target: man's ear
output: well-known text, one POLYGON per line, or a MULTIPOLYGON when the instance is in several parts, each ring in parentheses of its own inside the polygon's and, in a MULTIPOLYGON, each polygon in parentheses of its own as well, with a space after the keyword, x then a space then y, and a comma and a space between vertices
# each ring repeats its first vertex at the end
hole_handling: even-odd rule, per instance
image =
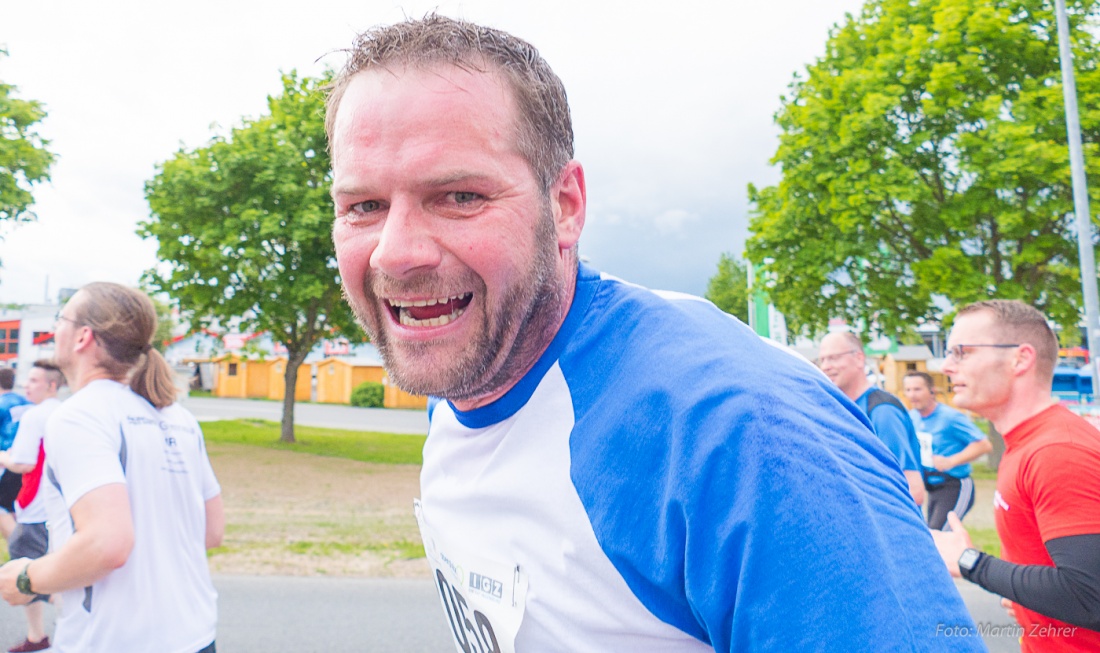
POLYGON ((1037 362, 1037 352, 1032 344, 1024 343, 1016 348, 1016 353, 1013 362, 1013 371, 1016 376, 1021 376, 1034 368, 1037 362))
POLYGON ((74 342, 74 351, 83 351, 95 343, 95 338, 93 330, 89 327, 83 325, 80 329, 80 332, 74 342))
POLYGON ((558 242, 560 250, 565 251, 575 246, 579 240, 585 222, 586 200, 586 189, 583 168, 579 162, 572 160, 564 168, 559 178, 550 190, 550 199, 558 242))

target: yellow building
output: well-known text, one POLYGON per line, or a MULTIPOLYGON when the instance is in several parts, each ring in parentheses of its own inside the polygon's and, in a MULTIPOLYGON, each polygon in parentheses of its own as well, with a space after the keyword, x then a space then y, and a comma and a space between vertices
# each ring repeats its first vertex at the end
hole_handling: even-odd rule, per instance
MULTIPOLYGON (((286 357, 249 360, 235 353, 230 353, 212 359, 216 366, 216 376, 213 396, 227 398, 262 398, 280 400, 284 397, 285 386, 284 377, 287 361, 286 357)), ((312 381, 311 366, 303 364, 299 369, 295 395, 296 400, 307 401, 311 399, 312 389, 312 381)))
POLYGON ((911 371, 928 372, 927 364, 933 357, 931 350, 925 345, 917 345, 911 346, 901 345, 895 352, 887 353, 883 359, 880 368, 884 378, 884 389, 900 397, 904 396, 903 390, 904 378, 907 373, 911 371))
POLYGON ((225 398, 247 398, 247 377, 249 362, 237 354, 230 353, 213 358, 212 362, 216 365, 215 371, 214 396, 225 398))
MULTIPOLYGON (((278 357, 270 360, 270 366, 267 398, 275 400, 282 400, 285 395, 285 374, 288 361, 287 357, 278 357)), ((295 401, 312 401, 312 380, 313 369, 311 364, 305 363, 299 366, 295 390, 295 401)))
POLYGON ((390 383, 384 368, 377 360, 366 358, 333 358, 325 359, 317 364, 317 401, 321 403, 350 404, 352 390, 363 382, 375 382, 384 384, 384 406, 388 408, 426 408, 427 397, 412 395, 403 391, 390 383))
POLYGON ((904 395, 904 377, 909 372, 914 371, 927 373, 933 380, 934 390, 937 400, 952 406, 954 395, 950 390, 949 378, 942 371, 944 359, 933 358, 930 350, 926 346, 899 347, 899 352, 886 355, 882 365, 882 371, 885 378, 885 389, 899 397, 908 407, 908 403, 904 395))

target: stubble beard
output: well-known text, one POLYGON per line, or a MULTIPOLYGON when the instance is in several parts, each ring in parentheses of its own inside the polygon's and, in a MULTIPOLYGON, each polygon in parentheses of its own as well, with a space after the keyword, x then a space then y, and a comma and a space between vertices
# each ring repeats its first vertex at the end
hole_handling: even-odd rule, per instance
POLYGON ((391 382, 406 392, 418 395, 429 395, 456 401, 472 400, 492 394, 507 384, 515 382, 532 366, 553 338, 562 320, 564 289, 556 270, 557 247, 553 224, 547 215, 541 220, 531 267, 490 305, 485 282, 471 272, 461 280, 463 288, 474 288, 474 298, 464 318, 475 318, 474 310, 480 311, 481 325, 475 331, 478 335, 450 360, 441 360, 433 342, 394 342, 385 326, 390 317, 381 297, 404 293, 422 296, 447 296, 455 287, 455 283, 446 284, 434 273, 400 281, 379 273, 364 280, 365 305, 359 306, 349 301, 359 321, 380 353, 391 382))

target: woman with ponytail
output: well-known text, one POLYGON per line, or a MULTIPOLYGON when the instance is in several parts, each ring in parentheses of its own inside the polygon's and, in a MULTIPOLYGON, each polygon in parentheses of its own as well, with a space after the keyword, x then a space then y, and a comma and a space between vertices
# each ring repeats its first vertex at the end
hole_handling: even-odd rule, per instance
POLYGON ((81 288, 59 312, 55 329, 56 358, 74 393, 56 410, 45 429, 46 484, 56 489, 49 509, 53 552, 36 560, 16 559, 0 568, 0 594, 12 605, 24 604, 38 594, 60 594, 62 599, 51 650, 61 653, 81 651, 162 651, 166 653, 215 653, 216 593, 211 582, 205 552, 220 543, 225 525, 219 486, 210 465, 199 424, 176 400, 176 390, 170 366, 151 344, 157 321, 153 303, 144 293, 117 284, 97 282, 81 288))

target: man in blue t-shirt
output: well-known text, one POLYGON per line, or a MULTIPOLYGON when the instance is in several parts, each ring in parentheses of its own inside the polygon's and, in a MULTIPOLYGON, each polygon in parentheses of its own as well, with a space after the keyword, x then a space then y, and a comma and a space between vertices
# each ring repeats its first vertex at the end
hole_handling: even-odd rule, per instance
MULTIPOLYGON (((18 426, 18 418, 21 413, 20 407, 26 408, 31 403, 22 396, 14 392, 15 370, 8 367, 0 367, 0 450, 7 450, 13 442, 18 426)), ((6 540, 15 528, 14 503, 22 484, 22 478, 19 474, 0 468, 0 532, 6 540)))
POLYGON ((903 405, 894 395, 872 386, 865 371, 866 361, 862 342, 858 335, 850 332, 833 332, 824 337, 819 347, 818 365, 829 379, 870 418, 876 434, 895 457, 905 476, 912 498, 918 506, 923 504, 925 497, 925 489, 920 467, 919 444, 914 426, 903 405))
POLYGON ((909 372, 904 379, 904 393, 912 409, 909 414, 917 430, 922 447, 922 462, 928 499, 926 506, 928 524, 931 529, 943 530, 949 512, 955 512, 961 520, 972 507, 975 499, 970 462, 992 450, 992 445, 983 433, 962 413, 937 401, 931 376, 923 372, 909 372))

